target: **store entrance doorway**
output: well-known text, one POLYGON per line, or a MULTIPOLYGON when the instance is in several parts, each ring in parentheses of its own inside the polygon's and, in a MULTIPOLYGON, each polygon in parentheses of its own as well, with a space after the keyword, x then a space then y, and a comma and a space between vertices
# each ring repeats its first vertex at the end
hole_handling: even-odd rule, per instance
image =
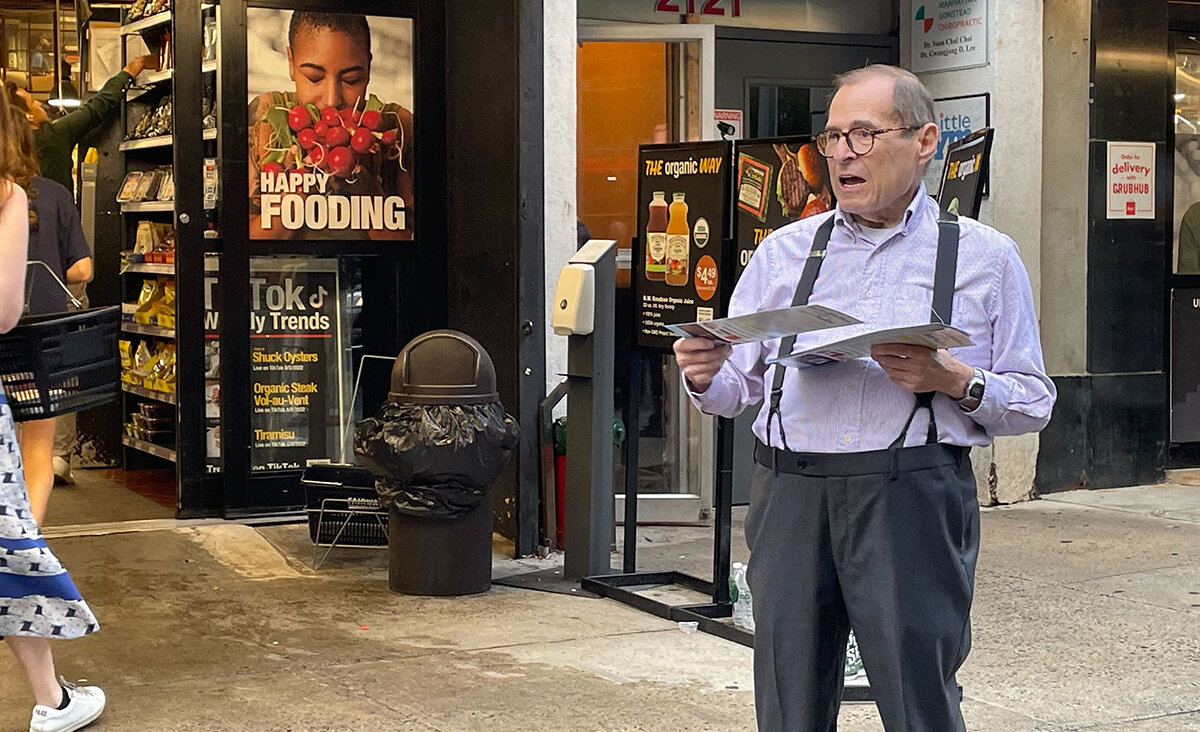
POLYGON ((1175 80, 1171 105, 1173 112, 1169 128, 1174 148, 1173 185, 1170 190, 1173 217, 1166 267, 1170 300, 1167 307, 1170 319, 1168 371, 1170 408, 1168 470, 1183 471, 1168 476, 1172 481, 1189 482, 1200 479, 1200 403, 1200 244, 1200 15, 1195 14, 1187 30, 1181 29, 1172 34, 1175 80))
MULTIPOLYGON (((619 249, 630 249, 636 226, 637 149, 640 144, 711 139, 713 134, 703 122, 713 117, 715 35, 711 26, 649 26, 625 24, 581 25, 577 58, 578 217, 593 238, 616 239, 619 249)), ((621 354, 617 366, 617 414, 624 416, 630 378, 641 378, 643 396, 638 424, 626 424, 628 430, 638 429, 638 514, 640 523, 692 523, 708 519, 712 500, 715 434, 714 419, 701 415, 688 401, 672 355, 647 352, 641 374, 630 374, 621 354)), ((633 318, 619 316, 618 343, 632 340, 633 318)), ((618 281, 618 299, 632 300, 628 276, 618 281)), ((623 488, 616 488, 616 517, 624 516, 623 488)), ((618 465, 616 484, 623 484, 623 465, 618 465)))

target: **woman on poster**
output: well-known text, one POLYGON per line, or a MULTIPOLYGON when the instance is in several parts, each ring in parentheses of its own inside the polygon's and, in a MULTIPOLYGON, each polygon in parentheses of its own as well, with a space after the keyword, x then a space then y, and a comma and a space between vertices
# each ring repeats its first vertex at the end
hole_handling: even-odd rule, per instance
POLYGON ((368 94, 372 63, 371 30, 365 15, 293 11, 288 29, 287 65, 294 91, 261 93, 249 106, 250 237, 260 239, 412 239, 411 211, 413 191, 413 114, 403 107, 368 94))

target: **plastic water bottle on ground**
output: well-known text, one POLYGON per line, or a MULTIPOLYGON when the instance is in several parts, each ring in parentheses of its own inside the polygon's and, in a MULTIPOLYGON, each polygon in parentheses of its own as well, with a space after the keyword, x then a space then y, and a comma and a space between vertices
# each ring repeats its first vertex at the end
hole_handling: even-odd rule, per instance
POLYGON ((736 595, 733 606, 733 621, 735 625, 753 631, 755 626, 752 611, 752 595, 746 579, 747 566, 739 562, 732 565, 731 579, 736 587, 736 595))
POLYGON ((858 646, 856 639, 851 629, 848 639, 844 669, 844 677, 847 682, 865 676, 865 672, 858 646))

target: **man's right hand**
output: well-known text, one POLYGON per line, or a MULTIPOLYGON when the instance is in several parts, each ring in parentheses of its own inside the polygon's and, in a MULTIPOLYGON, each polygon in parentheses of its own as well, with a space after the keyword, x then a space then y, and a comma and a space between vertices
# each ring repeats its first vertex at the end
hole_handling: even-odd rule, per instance
POLYGON ((157 54, 149 54, 132 59, 123 69, 135 79, 144 69, 159 70, 159 60, 157 54))
POLYGON ((706 391, 719 371, 732 354, 732 346, 705 338, 694 337, 677 339, 674 343, 673 348, 677 362, 683 374, 693 391, 702 393, 706 391))

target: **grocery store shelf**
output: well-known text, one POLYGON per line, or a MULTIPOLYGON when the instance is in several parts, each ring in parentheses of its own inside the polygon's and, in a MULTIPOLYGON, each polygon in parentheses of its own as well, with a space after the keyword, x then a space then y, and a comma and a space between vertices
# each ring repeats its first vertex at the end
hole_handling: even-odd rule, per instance
POLYGON ((149 86, 169 81, 173 78, 174 69, 168 69, 155 72, 141 76, 139 80, 135 80, 135 84, 142 87, 149 86))
POLYGON ((154 148, 171 146, 173 143, 173 136, 169 134, 152 137, 125 141, 119 144, 118 149, 123 151, 154 148))
POLYGON ((136 323, 124 322, 120 326, 123 332, 171 339, 175 339, 175 330, 156 326, 141 325, 136 323))
POLYGON ((131 273, 154 274, 159 275, 175 275, 175 264, 153 263, 130 263, 123 266, 120 274, 131 273))
POLYGON ((177 404, 176 394, 172 393, 152 390, 125 383, 121 383, 121 387, 123 392, 173 405, 177 404))
MULTIPOLYGON (((173 145, 173 135, 167 134, 158 136, 121 142, 117 148, 121 151, 126 151, 155 148, 168 147, 173 145)), ((202 138, 205 140, 216 140, 218 133, 216 128, 202 130, 202 138)))
POLYGON ((124 435, 121 442, 126 446, 172 462, 176 462, 176 451, 165 446, 140 440, 124 435))
POLYGON ((119 27, 121 35, 127 35, 140 32, 144 30, 168 23, 172 20, 172 15, 170 11, 165 11, 119 27))
POLYGON ((170 212, 174 212, 174 201, 147 201, 143 202, 133 202, 120 204, 122 213, 170 212))

